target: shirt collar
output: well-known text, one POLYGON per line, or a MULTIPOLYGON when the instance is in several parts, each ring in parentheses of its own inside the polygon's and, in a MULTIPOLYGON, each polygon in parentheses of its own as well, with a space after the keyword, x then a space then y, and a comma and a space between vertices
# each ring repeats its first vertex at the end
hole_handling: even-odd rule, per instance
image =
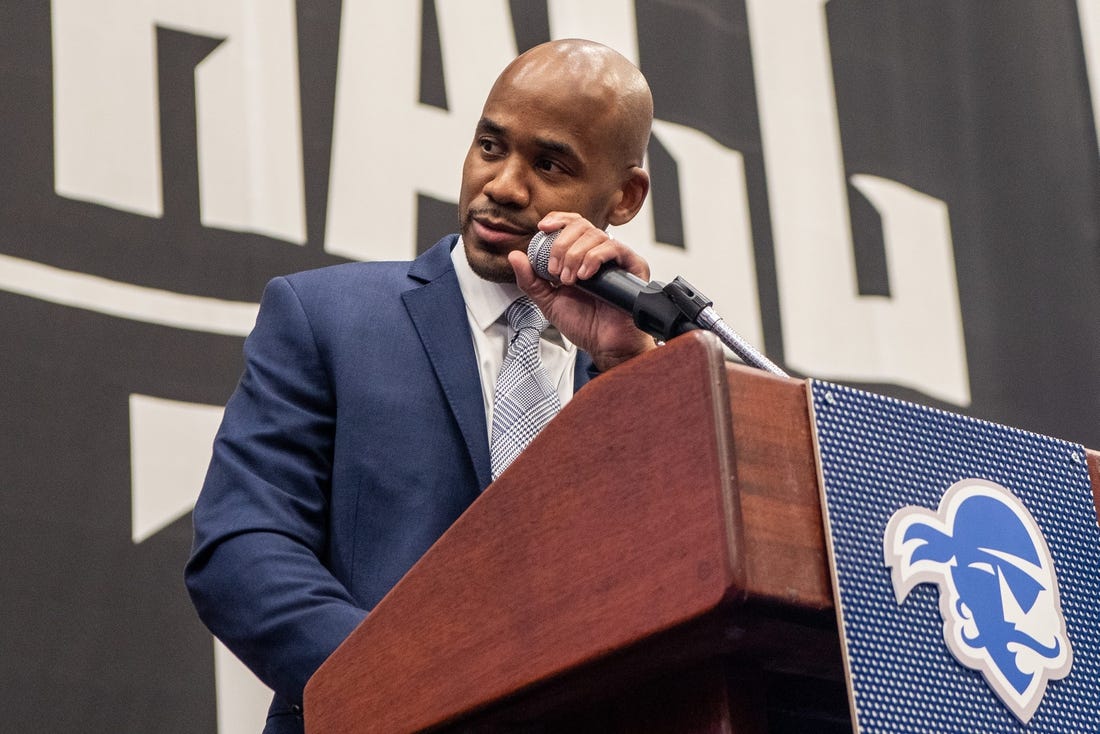
POLYGON ((472 271, 467 259, 464 243, 460 237, 451 254, 459 284, 468 311, 479 328, 484 331, 499 319, 511 303, 524 294, 514 283, 498 283, 485 280, 472 271))
MULTIPOLYGON (((503 315, 509 305, 524 294, 515 283, 497 283, 483 279, 472 270, 467 259, 464 243, 460 237, 451 254, 460 289, 466 304, 467 310, 473 321, 483 332, 499 321, 503 322, 503 315)), ((552 324, 543 332, 542 337, 567 349, 572 349, 572 344, 552 324)))

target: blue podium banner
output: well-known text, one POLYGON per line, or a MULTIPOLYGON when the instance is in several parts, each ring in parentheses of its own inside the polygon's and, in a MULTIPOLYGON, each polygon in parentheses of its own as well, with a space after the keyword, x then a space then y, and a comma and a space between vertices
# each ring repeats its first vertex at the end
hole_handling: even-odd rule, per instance
POLYGON ((812 407, 835 589, 855 728, 864 733, 1100 732, 1100 534, 1083 447, 1062 441, 820 381, 811 381, 812 407))

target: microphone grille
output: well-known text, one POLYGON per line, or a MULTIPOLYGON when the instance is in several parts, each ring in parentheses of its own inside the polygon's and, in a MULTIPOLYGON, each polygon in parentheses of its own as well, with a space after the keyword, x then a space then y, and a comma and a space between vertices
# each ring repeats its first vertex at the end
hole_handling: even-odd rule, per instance
POLYGON ((550 233, 539 232, 531 239, 528 249, 528 257, 534 271, 540 278, 551 279, 548 268, 551 246, 560 231, 558 230, 550 233))

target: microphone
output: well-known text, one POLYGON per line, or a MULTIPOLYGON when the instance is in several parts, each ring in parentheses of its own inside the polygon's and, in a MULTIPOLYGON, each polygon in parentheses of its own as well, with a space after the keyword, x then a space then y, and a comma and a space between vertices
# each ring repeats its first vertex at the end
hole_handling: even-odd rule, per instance
MULTIPOLYGON (((623 269, 613 262, 607 262, 590 278, 577 281, 576 286, 628 312, 633 312, 638 298, 649 286, 644 280, 623 269)), ((561 230, 548 233, 539 231, 531 240, 528 249, 528 256, 534 272, 542 279, 558 284, 557 279, 549 273, 548 266, 551 246, 561 230)))
MULTIPOLYGON (((784 377, 788 375, 734 331, 711 307, 712 303, 679 275, 668 285, 654 280, 648 283, 611 261, 603 264, 593 276, 576 282, 576 286, 631 314, 637 327, 659 340, 665 341, 693 329, 704 328, 712 332, 744 362, 759 369, 784 377)), ((549 273, 548 266, 551 247, 560 230, 551 233, 539 232, 531 239, 528 248, 528 257, 534 271, 540 278, 557 284, 557 280, 549 273)))
MULTIPOLYGON (((603 263, 597 272, 587 279, 576 281, 576 286, 631 314, 637 327, 659 340, 666 341, 687 331, 698 328, 664 290, 664 284, 654 281, 648 283, 612 262, 603 263)), ((532 239, 528 248, 528 256, 534 271, 540 278, 558 284, 557 279, 549 273, 548 266, 551 246, 560 230, 548 233, 538 232, 532 239)))

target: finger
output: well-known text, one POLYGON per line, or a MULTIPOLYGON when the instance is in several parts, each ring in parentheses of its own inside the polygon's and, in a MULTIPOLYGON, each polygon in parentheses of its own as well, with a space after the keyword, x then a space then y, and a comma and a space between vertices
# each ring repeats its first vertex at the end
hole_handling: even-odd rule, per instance
POLYGON ((648 262, 640 255, 626 244, 612 238, 608 244, 613 248, 614 254, 604 260, 605 251, 598 254, 602 263, 613 260, 623 269, 647 281, 650 279, 650 270, 648 262))
MULTIPOLYGON (((577 276, 589 253, 605 245, 608 240, 608 234, 585 221, 581 220, 568 226, 562 233, 566 235, 564 244, 558 245, 557 239, 553 244, 559 248, 555 254, 560 268, 559 278, 562 283, 570 285, 575 283, 577 276)), ((600 262, 595 262, 595 267, 599 266, 600 262)))
POLYGON ((562 229, 572 222, 582 218, 580 215, 574 212, 553 211, 544 216, 537 225, 540 230, 544 232, 552 232, 562 229))
POLYGON ((540 304, 552 295, 553 287, 548 281, 537 276, 532 267, 529 260, 525 254, 519 251, 513 251, 508 254, 508 260, 515 274, 517 286, 535 300, 536 304, 540 304))
POLYGON ((555 233, 549 249, 547 263, 547 270, 555 279, 559 279, 565 264, 564 259, 567 253, 591 226, 578 215, 570 218, 552 219, 547 221, 557 224, 567 221, 560 229, 550 230, 555 233))
POLYGON ((564 212, 556 211, 548 214, 539 222, 538 226, 541 231, 549 233, 557 232, 548 252, 547 270, 555 279, 559 279, 565 264, 563 259, 571 247, 590 230, 597 230, 594 226, 580 215, 574 212, 564 212))
POLYGON ((539 223, 539 229, 545 232, 558 232, 550 249, 547 266, 548 272, 561 282, 572 286, 578 278, 585 279, 595 274, 603 263, 614 260, 624 269, 646 280, 650 277, 648 263, 639 255, 627 246, 576 213, 568 212, 550 212, 539 223))
POLYGON ((614 262, 623 269, 645 280, 649 279, 650 273, 647 261, 622 242, 601 231, 599 237, 592 239, 583 236, 566 256, 563 268, 568 267, 574 274, 576 279, 586 279, 595 275, 605 263, 614 262))
POLYGON ((577 267, 576 274, 578 279, 586 279, 592 276, 606 263, 612 261, 622 265, 621 261, 624 257, 624 253, 630 254, 621 243, 613 239, 608 238, 583 253, 583 258, 577 267))

